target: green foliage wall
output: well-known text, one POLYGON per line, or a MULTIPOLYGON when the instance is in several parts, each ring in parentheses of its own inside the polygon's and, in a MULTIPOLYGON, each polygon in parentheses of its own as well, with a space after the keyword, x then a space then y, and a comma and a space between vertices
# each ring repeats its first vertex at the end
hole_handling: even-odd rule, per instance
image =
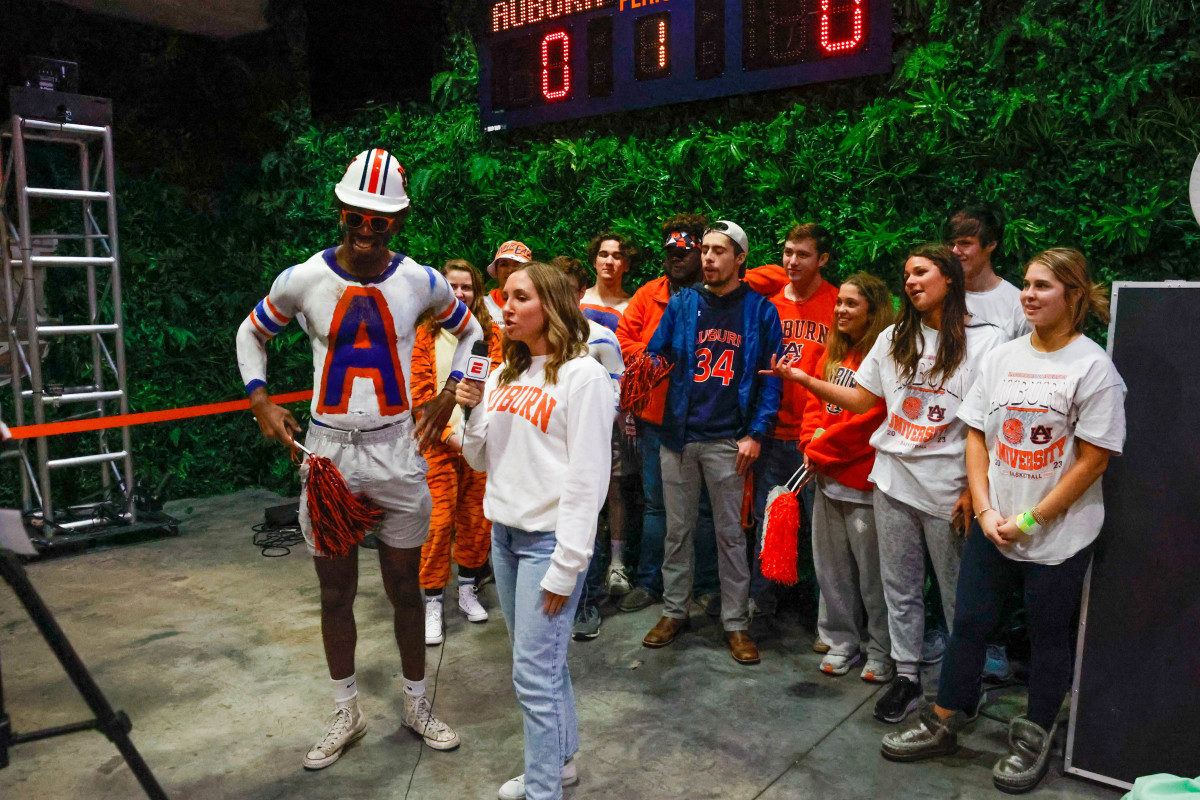
MULTIPOLYGON (((542 258, 565 252, 581 255, 590 235, 612 225, 656 252, 659 220, 678 210, 696 210, 741 222, 751 236, 750 265, 777 261, 780 233, 797 220, 820 219, 838 236, 830 278, 864 268, 898 284, 900 259, 912 243, 938 237, 944 217, 963 201, 999 203, 1009 218, 1000 264, 1011 280, 1025 257, 1050 245, 1082 248, 1103 280, 1200 277, 1200 233, 1187 205, 1186 179, 1200 144, 1200 31, 1196 2, 1012 0, 896 0, 896 63, 893 75, 587 120, 483 137, 472 93, 476 67, 470 41, 460 33, 448 48, 451 69, 436 78, 430 105, 371 108, 345 127, 312 123, 302 106, 275 115, 290 144, 262 159, 261 172, 228 189, 216 211, 200 217, 176 192, 153 181, 124 181, 122 225, 135 411, 234 398, 242 394, 232 349, 235 329, 278 272, 335 240, 330 191, 351 155, 378 143, 398 155, 412 176, 413 215, 396 245, 424 264, 460 256, 485 265, 499 241, 520 237, 542 258)), ((252 484, 294 490, 293 470, 279 447, 262 442, 248 413, 135 430, 139 472, 176 472, 175 496, 219 492, 252 484)), ((312 359, 295 325, 272 346, 272 391, 310 387, 312 359)), ((653 257, 641 266, 632 283, 654 276, 659 265, 653 257)))

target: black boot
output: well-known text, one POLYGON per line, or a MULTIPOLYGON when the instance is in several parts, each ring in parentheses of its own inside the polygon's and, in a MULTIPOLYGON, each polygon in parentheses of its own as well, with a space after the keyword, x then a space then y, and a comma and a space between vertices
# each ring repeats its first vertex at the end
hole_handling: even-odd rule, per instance
POLYGON ((1009 731, 1009 753, 993 767, 993 782, 998 789, 1006 793, 1017 794, 1028 792, 1036 788, 1048 770, 1051 745, 1057 726, 1056 722, 1049 732, 1025 717, 1019 715, 1011 721, 1009 731))

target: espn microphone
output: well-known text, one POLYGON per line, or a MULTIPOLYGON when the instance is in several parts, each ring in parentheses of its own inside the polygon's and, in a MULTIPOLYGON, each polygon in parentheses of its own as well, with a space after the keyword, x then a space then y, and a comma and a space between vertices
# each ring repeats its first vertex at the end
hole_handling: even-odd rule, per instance
MULTIPOLYGON (((476 380, 481 382, 486 381, 490 373, 491 363, 486 342, 479 340, 473 344, 471 354, 468 359, 464 375, 464 379, 476 380)), ((473 407, 464 406, 463 419, 468 421, 473 407)))

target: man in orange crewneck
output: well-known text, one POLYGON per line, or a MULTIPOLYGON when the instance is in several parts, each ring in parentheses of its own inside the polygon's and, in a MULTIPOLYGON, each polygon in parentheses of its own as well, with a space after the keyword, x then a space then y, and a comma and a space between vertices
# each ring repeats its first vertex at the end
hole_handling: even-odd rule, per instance
MULTIPOLYGON (((810 222, 796 225, 786 235, 781 262, 789 282, 769 298, 779 312, 783 337, 783 357, 808 372, 813 372, 825 351, 825 340, 832 324, 838 288, 823 279, 820 271, 830 261, 831 235, 822 225, 810 222)), ((754 471, 754 511, 757 536, 753 548, 750 595, 755 611, 760 614, 773 614, 776 602, 767 580, 762 575, 758 556, 767 495, 773 486, 785 484, 802 463, 803 455, 799 443, 808 392, 794 382, 785 382, 776 425, 771 436, 763 441, 762 452, 754 471)), ((811 493, 805 492, 801 528, 801 542, 807 542, 811 519, 811 493)))

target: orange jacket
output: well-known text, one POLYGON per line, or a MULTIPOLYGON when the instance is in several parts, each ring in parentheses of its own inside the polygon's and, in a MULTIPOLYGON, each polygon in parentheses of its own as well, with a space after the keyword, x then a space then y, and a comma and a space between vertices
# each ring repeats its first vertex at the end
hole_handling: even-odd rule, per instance
MULTIPOLYGON (((616 332, 626 366, 642 354, 657 329, 670 298, 670 293, 667 276, 663 276, 646 283, 634 293, 620 319, 616 332)), ((652 424, 661 424, 669 382, 664 380, 653 392, 643 411, 637 416, 652 424)))
MULTIPOLYGON (((809 392, 804 415, 800 443, 811 464, 822 474, 852 488, 868 492, 873 486, 869 479, 876 452, 869 442, 870 437, 887 419, 886 405, 881 398, 871 410, 861 415, 825 403, 809 392), (815 435, 818 429, 824 429, 819 435, 815 435)), ((841 365, 841 369, 853 372, 857 370, 865 354, 859 351, 852 351, 841 365)), ((814 373, 817 377, 822 377, 827 358, 823 355, 814 373)), ((837 382, 845 386, 849 376, 842 374, 837 382)))

